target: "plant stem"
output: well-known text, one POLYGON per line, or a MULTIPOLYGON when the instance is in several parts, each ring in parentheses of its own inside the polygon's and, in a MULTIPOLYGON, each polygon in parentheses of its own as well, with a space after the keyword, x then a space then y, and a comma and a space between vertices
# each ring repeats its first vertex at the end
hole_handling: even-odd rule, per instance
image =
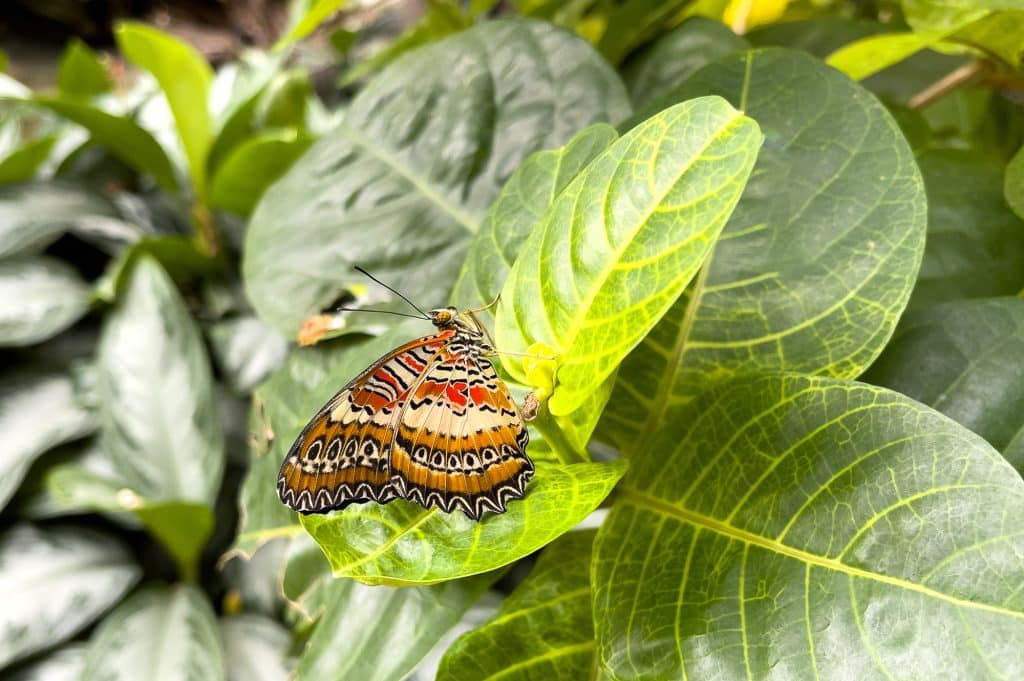
POLYGON ((972 78, 981 71, 981 62, 975 60, 956 69, 911 97, 907 105, 912 109, 922 109, 972 78))

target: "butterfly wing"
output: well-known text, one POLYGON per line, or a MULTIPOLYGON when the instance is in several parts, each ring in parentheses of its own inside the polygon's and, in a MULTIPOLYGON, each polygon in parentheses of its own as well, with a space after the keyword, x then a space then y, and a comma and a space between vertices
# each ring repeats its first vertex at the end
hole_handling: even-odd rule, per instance
POLYGON ((507 388, 488 361, 472 353, 454 352, 449 344, 437 354, 409 395, 397 423, 391 458, 391 484, 398 495, 428 508, 435 507, 448 512, 458 509, 476 521, 486 509, 503 514, 509 500, 523 498, 527 484, 533 475, 534 467, 525 452, 529 437, 521 416, 507 388))
POLYGON ((354 503, 369 501, 386 503, 399 496, 391 483, 390 456, 397 424, 410 390, 445 346, 453 332, 447 331, 412 341, 383 356, 341 389, 314 417, 297 438, 281 466, 277 486, 279 498, 288 506, 302 513, 322 513, 354 503))

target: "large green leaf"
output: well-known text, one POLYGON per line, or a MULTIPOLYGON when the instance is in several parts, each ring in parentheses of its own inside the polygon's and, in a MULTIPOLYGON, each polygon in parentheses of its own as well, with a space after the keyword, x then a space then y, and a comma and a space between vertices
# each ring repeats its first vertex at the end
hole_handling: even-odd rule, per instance
POLYGON ((747 188, 700 276, 658 326, 623 364, 612 400, 617 408, 605 412, 601 427, 602 436, 626 451, 636 451, 677 404, 687 401, 711 377, 742 371, 786 369, 854 378, 870 364, 888 340, 910 293, 921 257, 925 230, 925 195, 915 161, 896 123, 877 100, 850 80, 803 53, 768 48, 721 59, 698 72, 676 93, 680 99, 706 92, 720 93, 757 120, 767 138, 747 188))
POLYGON ((529 485, 525 499, 511 502, 506 513, 499 515, 489 514, 480 521, 472 521, 460 513, 445 513, 435 509, 424 509, 402 499, 385 505, 359 504, 329 515, 308 515, 301 518, 303 526, 320 545, 337 577, 353 577, 367 583, 400 585, 427 584, 488 572, 513 562, 544 546, 582 521, 607 496, 626 470, 625 461, 621 460, 609 464, 587 463, 563 465, 538 462, 536 475, 529 485))
POLYGON ((73 380, 62 372, 25 371, 5 373, 0 381, 0 446, 0 510, 5 505, 18 487, 33 461, 44 452, 61 443, 86 435, 96 428, 97 420, 94 414, 77 400, 73 380))
POLYGON ((0 160, 0 185, 26 182, 32 179, 41 165, 49 156, 58 138, 51 134, 27 142, 0 160))
POLYGON ((491 303, 498 295, 524 242, 549 209, 557 196, 595 157, 619 137, 614 128, 606 124, 595 124, 580 132, 560 149, 539 151, 530 155, 513 173, 490 208, 473 239, 452 295, 452 302, 461 309, 477 308, 491 303))
POLYGON ((329 343, 292 351, 280 369, 255 391, 253 408, 250 468, 240 494, 240 530, 232 551, 250 556, 262 543, 276 537, 291 536, 302 531, 296 514, 279 501, 276 491, 277 476, 282 462, 295 439, 306 424, 333 395, 374 360, 413 335, 402 327, 379 337, 354 343, 329 343))
POLYGON ((196 588, 188 585, 178 585, 173 587, 150 587, 133 595, 106 618, 91 639, 83 679, 103 679, 107 681, 177 681, 216 680, 226 678, 220 634, 213 611, 204 594, 196 588))
POLYGON ((110 90, 112 82, 109 72, 96 53, 78 38, 73 38, 62 53, 58 74, 58 88, 61 93, 73 97, 89 97, 99 95, 110 90))
POLYGON ((291 644, 291 633, 275 620, 258 615, 244 613, 221 620, 221 632, 224 643, 224 654, 227 672, 227 681, 286 681, 294 664, 287 654, 291 644))
POLYGON ((239 144, 218 167, 211 183, 210 205, 247 216, 253 209, 267 188, 290 167, 292 163, 306 151, 312 142, 312 137, 294 129, 271 131, 254 136, 239 144))
POLYGON ((495 579, 494 574, 484 574, 435 586, 400 588, 364 585, 348 579, 333 580, 325 586, 325 608, 310 639, 297 670, 297 680, 340 681, 355 679, 362 681, 402 681, 495 579))
POLYGON ((104 442, 123 477, 144 497, 166 500, 190 500, 211 505, 219 488, 223 466, 223 435, 217 415, 209 364, 200 334, 168 276, 150 256, 142 256, 133 265, 124 294, 106 320, 99 351, 104 442))
POLYGON ((174 553, 186 575, 190 575, 199 552, 213 524, 210 509, 219 489, 224 466, 224 437, 215 402, 211 371, 200 334, 168 276, 150 256, 142 255, 132 265, 124 294, 106 320, 99 349, 101 413, 103 443, 127 489, 131 501, 127 504, 174 553))
POLYGON ((736 378, 717 384, 680 410, 649 437, 596 540, 593 573, 595 618, 602 665, 616 678, 827 679, 850 678, 927 679, 1019 678, 1024 672, 1024 649, 1015 643, 1024 637, 1024 482, 987 442, 946 417, 897 393, 847 381, 787 374, 736 378))
POLYGON ((590 570, 594 530, 569 532, 546 548, 530 574, 504 601, 495 619, 459 638, 442 659, 436 681, 468 681, 501 679, 516 680, 537 679, 575 681, 589 677, 594 666, 596 647, 592 620, 590 570))
POLYGON ((558 146, 591 122, 620 120, 630 110, 622 84, 606 63, 582 40, 540 22, 518 20, 488 23, 407 54, 390 65, 354 98, 338 128, 326 134, 262 196, 247 231, 243 268, 247 292, 258 314, 288 338, 295 334, 303 319, 330 305, 348 287, 366 282, 350 268, 354 263, 432 306, 446 300, 471 238, 501 186, 525 157, 537 149, 558 146))
POLYGON ((5 678, 9 681, 81 681, 81 673, 84 668, 86 649, 86 645, 79 643, 71 643, 29 663, 7 671, 5 678))
POLYGON ((27 525, 16 525, 0 532, 0 592, 3 602, 0 612, 0 667, 69 638, 92 622, 121 598, 142 575, 126 546, 113 537, 81 527, 52 527, 40 529, 27 525))
POLYGON ((1009 209, 1003 191, 1003 167, 999 161, 971 150, 942 149, 923 152, 918 160, 929 198, 928 233, 924 258, 910 304, 914 310, 938 303, 960 299, 1016 294, 1024 288, 1024 221, 1009 209))
POLYGON ((663 97, 666 92, 674 88, 699 69, 714 59, 730 53, 745 50, 750 46, 747 40, 737 35, 722 23, 702 17, 692 17, 685 22, 630 58, 623 67, 623 78, 630 93, 635 107, 640 109, 663 97))
POLYGON ((189 165, 195 190, 202 198, 206 188, 206 158, 211 142, 211 126, 207 103, 208 93, 213 76, 210 68, 205 59, 189 44, 148 25, 132 22, 122 22, 115 30, 118 47, 127 58, 153 75, 165 94, 176 124, 189 165))
MULTIPOLYGON (((556 199, 524 245, 509 276, 496 314, 495 337, 500 349, 526 351, 537 342, 550 347, 558 357, 558 385, 549 403, 552 414, 566 415, 578 408, 659 320, 695 274, 736 204, 755 160, 762 138, 756 123, 716 96, 686 102, 662 111, 612 144, 582 171, 556 199)), ((504 365, 519 381, 528 381, 520 363, 505 359, 504 365)))
POLYGON ((74 269, 57 259, 45 257, 36 257, 27 259, 0 261, 0 346, 17 346, 34 344, 52 337, 78 320, 88 310, 89 296, 88 287, 74 269))
POLYGON ((952 302, 927 308, 905 317, 889 345, 865 376, 865 380, 896 390, 933 407, 984 437, 1020 471, 1024 471, 1024 297, 952 302))
POLYGON ((165 190, 174 191, 178 185, 175 171, 167 154, 151 134, 130 118, 109 113, 86 102, 64 97, 37 96, 30 101, 86 128, 95 142, 108 149, 110 153, 129 166, 149 175, 165 190))
POLYGON ((99 193, 72 183, 53 181, 0 187, 0 258, 40 252, 69 229, 81 229, 85 231, 110 227, 110 231, 125 232, 127 225, 121 221, 116 207, 99 193))

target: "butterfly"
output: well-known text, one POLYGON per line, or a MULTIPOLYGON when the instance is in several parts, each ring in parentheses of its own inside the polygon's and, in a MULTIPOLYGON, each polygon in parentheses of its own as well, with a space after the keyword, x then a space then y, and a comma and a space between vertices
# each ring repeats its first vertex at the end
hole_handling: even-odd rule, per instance
POLYGON ((452 306, 424 312, 438 332, 415 339, 385 354, 347 384, 305 426, 288 453, 280 469, 277 490, 282 503, 304 514, 322 513, 371 500, 383 504, 399 498, 447 512, 459 510, 475 521, 486 511, 505 513, 509 500, 522 499, 535 467, 525 451, 529 440, 521 412, 487 357, 494 349, 484 339, 486 332, 472 311, 461 313, 452 306))

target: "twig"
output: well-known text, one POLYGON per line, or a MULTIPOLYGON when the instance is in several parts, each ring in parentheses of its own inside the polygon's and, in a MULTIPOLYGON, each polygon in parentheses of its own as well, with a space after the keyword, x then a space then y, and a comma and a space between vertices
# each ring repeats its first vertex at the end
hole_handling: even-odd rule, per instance
POLYGON ((981 71, 981 61, 975 60, 956 69, 911 97, 908 103, 909 108, 917 110, 925 107, 975 76, 981 71))

